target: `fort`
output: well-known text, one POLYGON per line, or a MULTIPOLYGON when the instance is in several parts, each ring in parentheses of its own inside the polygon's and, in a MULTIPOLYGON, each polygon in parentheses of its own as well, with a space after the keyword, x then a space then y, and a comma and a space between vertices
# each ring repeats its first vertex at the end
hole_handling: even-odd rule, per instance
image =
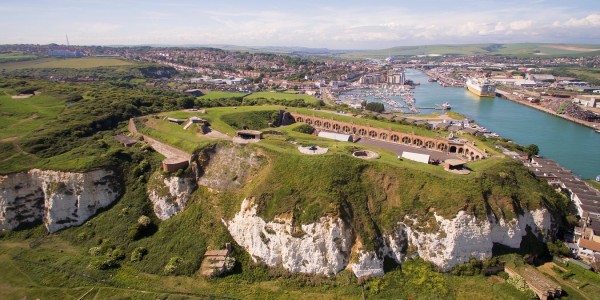
POLYGON ((420 135, 399 132, 389 129, 385 129, 336 120, 313 116, 306 115, 294 112, 289 112, 291 119, 295 122, 301 122, 312 126, 320 130, 330 131, 339 133, 355 135, 361 138, 368 138, 376 140, 401 144, 437 151, 456 154, 468 160, 478 160, 486 158, 487 154, 469 142, 457 139, 446 139, 420 136, 420 135))

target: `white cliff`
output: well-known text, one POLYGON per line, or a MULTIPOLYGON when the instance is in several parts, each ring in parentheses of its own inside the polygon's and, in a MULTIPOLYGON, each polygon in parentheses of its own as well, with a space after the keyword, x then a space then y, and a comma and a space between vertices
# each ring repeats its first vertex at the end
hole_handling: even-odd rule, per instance
POLYGON ((251 255, 254 261, 260 261, 270 266, 282 265, 286 269, 293 272, 332 275, 347 267, 353 238, 352 231, 340 218, 328 217, 323 217, 317 222, 301 226, 302 233, 292 234, 294 229, 289 220, 280 219, 273 222, 266 222, 256 214, 256 205, 246 198, 242 204, 241 209, 232 220, 223 221, 236 242, 247 250, 251 255))
POLYGON ((157 217, 162 220, 165 220, 183 211, 187 206, 192 193, 194 192, 197 187, 195 178, 191 176, 183 177, 172 176, 170 177, 166 177, 157 173, 151 181, 153 184, 148 184, 148 196, 153 204, 153 209, 157 217))
MULTIPOLYGON (((497 220, 492 216, 482 220, 461 211, 452 219, 445 219, 439 216, 435 215, 439 228, 433 232, 422 232, 415 228, 418 226, 399 226, 397 231, 405 230, 411 244, 416 247, 420 257, 435 264, 443 271, 447 271, 457 265, 468 262, 471 256, 481 260, 491 257, 494 243, 501 244, 513 248, 519 248, 523 237, 527 234, 527 227, 538 237, 544 239, 544 234, 551 230, 551 215, 545 208, 532 211, 526 211, 515 219, 509 221, 497 220)), ((395 250, 393 257, 403 255, 395 250)))
POLYGON ((11 230, 26 226, 44 223, 49 232, 54 232, 64 228, 80 225, 92 216, 100 209, 106 207, 112 203, 119 197, 121 187, 113 172, 108 170, 97 170, 81 173, 33 169, 33 170, 0 176, 0 229, 11 230))
POLYGON ((411 227, 401 223, 392 232, 383 234, 380 241, 382 246, 375 251, 367 251, 355 245, 354 234, 349 225, 339 218, 323 217, 318 222, 301 226, 303 234, 293 234, 294 228, 288 219, 276 219, 270 223, 257 216, 256 207, 251 200, 245 199, 239 212, 229 221, 223 220, 234 240, 249 252, 255 261, 259 261, 271 266, 281 265, 289 271, 296 272, 331 275, 347 268, 352 270, 357 277, 384 275, 383 259, 387 256, 401 263, 406 256, 407 249, 412 246, 422 258, 433 263, 443 271, 447 271, 457 265, 467 262, 472 257, 482 260, 492 256, 492 248, 495 243, 518 249, 528 230, 543 239, 545 234, 551 230, 551 215, 545 208, 526 212, 511 221, 497 220, 492 216, 482 220, 461 211, 452 220, 435 215, 439 228, 431 232, 420 231, 417 222, 411 227), (350 261, 351 256, 355 258, 350 261))

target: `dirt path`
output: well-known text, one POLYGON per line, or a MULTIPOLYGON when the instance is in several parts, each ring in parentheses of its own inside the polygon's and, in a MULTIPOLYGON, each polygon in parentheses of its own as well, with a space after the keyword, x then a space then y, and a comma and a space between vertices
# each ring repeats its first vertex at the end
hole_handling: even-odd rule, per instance
POLYGON ((591 299, 579 291, 576 285, 569 281, 564 280, 560 275, 556 274, 553 269, 551 268, 557 266, 555 267, 561 268, 552 262, 550 262, 538 267, 538 270, 550 276, 561 284, 561 285, 570 287, 571 289, 585 299, 591 299))

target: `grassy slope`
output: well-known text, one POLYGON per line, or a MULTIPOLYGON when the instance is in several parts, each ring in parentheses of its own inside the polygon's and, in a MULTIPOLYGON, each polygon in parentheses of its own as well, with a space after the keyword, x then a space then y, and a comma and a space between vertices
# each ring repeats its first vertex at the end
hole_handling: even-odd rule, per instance
MULTIPOLYGON (((68 152, 50 159, 43 159, 23 151, 17 144, 21 138, 35 131, 42 129, 49 121, 54 120, 65 107, 65 100, 58 97, 43 94, 24 99, 12 99, 8 90, 0 90, 0 109, 2 116, 0 120, 0 170, 4 173, 29 169, 33 167, 52 169, 88 169, 95 166, 98 162, 97 157, 103 155, 103 148, 92 149, 75 148, 68 152)), ((111 142, 107 136, 109 143, 111 142)))
POLYGON ((0 89, 0 139, 12 137, 20 137, 35 130, 57 116, 65 108, 65 100, 55 97, 43 94, 34 96, 26 99, 12 99, 6 90, 0 89))

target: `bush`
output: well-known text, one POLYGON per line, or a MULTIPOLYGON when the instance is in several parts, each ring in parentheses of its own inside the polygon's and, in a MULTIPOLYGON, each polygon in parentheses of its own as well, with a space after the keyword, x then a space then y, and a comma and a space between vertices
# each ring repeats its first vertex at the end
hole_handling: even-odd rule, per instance
POLYGON ((528 287, 524 279, 520 276, 515 274, 515 275, 509 278, 506 282, 514 286, 518 290, 522 292, 524 292, 528 290, 528 287))
POLYGON ((293 131, 294 131, 306 134, 311 134, 313 133, 315 129, 311 126, 307 124, 303 124, 293 129, 293 131))
POLYGON ((101 251, 101 247, 91 247, 88 251, 88 253, 92 256, 98 256, 102 254, 101 251))
POLYGON ((365 107, 365 109, 375 112, 380 113, 384 111, 385 109, 383 104, 381 103, 373 102, 369 102, 365 107))
POLYGON ((136 247, 132 252, 130 260, 132 262, 138 262, 142 260, 143 258, 147 253, 147 249, 143 247, 136 247))
POLYGON ((166 266, 165 264, 164 270, 164 274, 169 275, 169 274, 173 274, 179 267, 183 262, 183 259, 179 257, 171 257, 166 266))
POLYGON ((141 224, 137 223, 135 223, 130 226, 127 232, 128 236, 131 240, 135 240, 139 239, 142 235, 143 229, 144 228, 141 224))
POLYGON ((114 258, 108 257, 107 258, 97 259, 91 262, 88 266, 88 268, 98 270, 106 270, 119 267, 120 265, 114 258))
POLYGON ((114 249, 110 255, 110 257, 117 260, 121 260, 125 258, 126 256, 122 249, 116 249, 115 250, 114 249))
POLYGON ((144 227, 146 227, 151 224, 151 222, 150 218, 144 215, 143 215, 138 218, 138 224, 139 224, 144 227))

